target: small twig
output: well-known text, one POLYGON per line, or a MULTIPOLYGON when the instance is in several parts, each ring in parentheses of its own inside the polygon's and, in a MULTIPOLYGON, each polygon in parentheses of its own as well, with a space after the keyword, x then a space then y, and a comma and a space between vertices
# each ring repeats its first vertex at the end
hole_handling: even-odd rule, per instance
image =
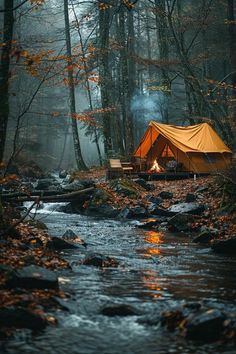
POLYGON ((24 214, 18 221, 11 225, 6 229, 2 232, 0 233, 0 237, 6 235, 8 233, 22 222, 24 221, 24 220, 28 215, 35 205, 39 203, 39 198, 35 201, 34 201, 30 208, 27 210, 26 214, 24 214))

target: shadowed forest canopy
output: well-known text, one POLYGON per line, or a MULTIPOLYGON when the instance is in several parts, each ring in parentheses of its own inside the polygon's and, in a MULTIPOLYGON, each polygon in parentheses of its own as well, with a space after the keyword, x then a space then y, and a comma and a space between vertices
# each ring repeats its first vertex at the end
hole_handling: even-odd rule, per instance
POLYGON ((235 150, 236 73, 235 26, 235 0, 202 0, 198 1, 188 0, 93 0, 89 1, 65 0, 0 0, 0 158, 10 169, 16 162, 33 160, 42 167, 49 169, 78 168, 83 170, 92 165, 101 165, 110 157, 130 157, 151 120, 161 123, 185 126, 208 123, 231 149, 235 150))

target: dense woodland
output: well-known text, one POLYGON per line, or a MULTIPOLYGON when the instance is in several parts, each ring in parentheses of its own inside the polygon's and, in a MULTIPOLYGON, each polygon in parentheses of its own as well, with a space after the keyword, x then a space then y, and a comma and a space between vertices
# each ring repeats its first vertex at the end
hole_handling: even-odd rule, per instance
POLYGON ((144 353, 157 354, 209 353, 234 354, 236 341, 235 285, 236 255, 236 123, 236 1, 230 0, 0 0, 0 353, 13 354, 144 353), (181 127, 206 122, 212 126, 231 149, 216 149, 218 155, 230 154, 219 166, 211 147, 192 150, 206 155, 207 170, 190 169, 188 151, 175 148, 188 158, 189 169, 184 169, 178 155, 168 153, 167 139, 164 135, 160 152, 166 151, 166 170, 159 165, 155 145, 151 132, 148 136, 152 167, 148 165, 148 155, 133 154, 151 120, 180 127, 167 129, 181 131, 177 139, 186 147, 183 131, 192 130, 191 140, 215 144, 214 135, 201 134, 197 139, 196 127, 185 129, 181 127))
POLYGON ((235 149, 236 71, 236 50, 235 0, 203 0, 199 1, 179 0, 96 0, 90 1, 68 0, 0 0, 0 21, 1 25, 0 40, 1 59, 0 66, 0 160, 8 164, 8 168, 17 161, 33 160, 47 169, 73 168, 84 169, 93 165, 102 165, 109 156, 129 157, 143 134, 150 120, 179 125, 190 125, 208 121, 231 148, 235 149))

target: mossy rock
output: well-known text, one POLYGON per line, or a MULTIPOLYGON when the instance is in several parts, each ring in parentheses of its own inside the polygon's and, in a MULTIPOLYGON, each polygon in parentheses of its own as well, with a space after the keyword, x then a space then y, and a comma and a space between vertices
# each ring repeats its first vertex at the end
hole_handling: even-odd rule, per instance
POLYGON ((97 188, 94 194, 93 195, 92 199, 90 200, 89 205, 91 207, 96 207, 101 206, 108 203, 113 201, 113 196, 107 191, 101 188, 97 188))
POLYGON ((143 188, 133 181, 129 179, 124 178, 120 178, 111 182, 111 186, 115 192, 123 194, 126 196, 133 198, 138 197, 140 193, 139 190, 143 188))
POLYGON ((36 228, 42 230, 47 230, 48 228, 47 229, 46 223, 45 225, 42 221, 38 220, 29 220, 27 223, 28 225, 36 228))

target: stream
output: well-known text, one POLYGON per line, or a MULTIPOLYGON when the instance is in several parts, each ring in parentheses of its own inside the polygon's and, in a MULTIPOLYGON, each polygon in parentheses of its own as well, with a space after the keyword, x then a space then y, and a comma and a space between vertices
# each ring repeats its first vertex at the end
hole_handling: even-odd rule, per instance
POLYGON ((60 275, 62 289, 71 295, 67 303, 70 311, 59 311, 55 314, 59 321, 56 327, 49 327, 41 333, 33 336, 29 333, 20 334, 8 342, 5 349, 8 354, 37 354, 41 353, 50 354, 88 354, 92 353, 111 354, 121 354, 208 353, 220 353, 231 354, 235 353, 235 348, 230 344, 213 343, 201 344, 187 340, 176 334, 172 334, 160 325, 158 320, 153 326, 143 319, 148 318, 152 319, 159 318, 161 312, 167 310, 178 307, 188 302, 201 302, 212 307, 229 312, 235 311, 236 295, 235 279, 236 269, 236 258, 232 257, 215 255, 210 249, 195 244, 186 236, 139 229, 135 227, 134 222, 124 222, 101 219, 72 214, 66 214, 55 211, 57 204, 46 204, 36 217, 48 225, 50 235, 61 236, 67 229, 71 229, 89 244, 83 254, 75 250, 68 250, 63 252, 62 256, 73 264, 72 271, 63 271, 60 275), (75 264, 88 252, 96 252, 113 257, 119 261, 120 266, 116 268, 101 269, 96 267, 75 264), (118 317, 109 317, 101 314, 101 309, 106 306, 115 304, 127 304, 136 309, 138 314, 134 316, 118 317))

